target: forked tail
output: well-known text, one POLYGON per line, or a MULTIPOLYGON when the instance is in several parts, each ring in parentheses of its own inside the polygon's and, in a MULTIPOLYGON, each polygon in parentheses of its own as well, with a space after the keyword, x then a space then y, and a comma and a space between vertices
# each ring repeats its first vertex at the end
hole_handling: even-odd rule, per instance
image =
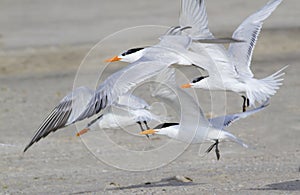
POLYGON ((235 136, 227 131, 223 130, 222 133, 225 135, 223 136, 230 140, 236 143, 237 143, 242 146, 246 148, 248 148, 248 145, 243 142, 243 141, 239 139, 235 136))
POLYGON ((218 140, 220 141, 228 139, 229 140, 239 144, 240 145, 246 148, 248 148, 248 145, 243 142, 243 141, 239 139, 235 136, 229 132, 223 129, 222 130, 220 129, 212 129, 208 132, 207 139, 211 141, 212 140, 218 140))
POLYGON ((265 101, 275 94, 281 85, 282 85, 283 77, 285 74, 283 71, 289 66, 286 66, 281 69, 273 74, 265 78, 259 80, 253 79, 248 83, 247 84, 249 87, 247 91, 246 92, 247 97, 249 100, 250 106, 254 106, 256 101, 261 104, 261 103, 265 101))

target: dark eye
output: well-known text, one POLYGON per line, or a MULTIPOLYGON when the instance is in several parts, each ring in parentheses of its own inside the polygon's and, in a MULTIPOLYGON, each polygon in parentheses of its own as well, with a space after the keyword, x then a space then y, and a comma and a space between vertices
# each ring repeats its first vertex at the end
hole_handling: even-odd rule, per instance
POLYGON ((199 77, 198 77, 192 80, 192 83, 196 83, 202 80, 203 79, 209 77, 207 76, 201 76, 199 77))

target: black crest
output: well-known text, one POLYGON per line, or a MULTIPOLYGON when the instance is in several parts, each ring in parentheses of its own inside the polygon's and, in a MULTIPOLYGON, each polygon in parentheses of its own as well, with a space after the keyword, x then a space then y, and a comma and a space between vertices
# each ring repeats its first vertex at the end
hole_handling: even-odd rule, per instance
POLYGON ((168 127, 172 126, 179 125, 179 123, 164 123, 160 124, 153 128, 155 129, 159 129, 168 127))
POLYGON ((131 49, 130 49, 120 55, 124 56, 134 53, 143 49, 145 48, 133 48, 131 49))
POLYGON ((202 80, 203 79, 209 77, 207 76, 201 76, 199 77, 198 77, 192 80, 192 83, 196 83, 202 80))

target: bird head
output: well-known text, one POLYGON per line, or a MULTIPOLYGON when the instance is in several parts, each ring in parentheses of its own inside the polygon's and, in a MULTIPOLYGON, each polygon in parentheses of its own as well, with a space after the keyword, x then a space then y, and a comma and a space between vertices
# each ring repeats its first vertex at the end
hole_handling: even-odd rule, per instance
POLYGON ((115 56, 109 59, 105 60, 107 62, 111 62, 120 61, 125 62, 132 63, 136 61, 142 57, 144 55, 145 49, 145 48, 140 47, 142 48, 133 48, 123 52, 117 56, 115 56))

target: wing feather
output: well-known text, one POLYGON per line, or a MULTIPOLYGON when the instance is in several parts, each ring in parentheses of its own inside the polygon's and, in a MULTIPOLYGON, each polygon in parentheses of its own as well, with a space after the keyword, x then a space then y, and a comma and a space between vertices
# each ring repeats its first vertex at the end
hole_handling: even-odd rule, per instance
POLYGON ((181 8, 179 22, 180 26, 183 27, 189 26, 193 28, 187 30, 188 34, 192 36, 192 37, 196 39, 205 38, 213 38, 213 34, 209 31, 208 24, 207 15, 205 1, 203 0, 182 0, 181 3, 181 8))
POLYGON ((263 7, 255 13, 251 15, 245 20, 242 23, 236 30, 233 34, 232 38, 246 41, 241 43, 235 44, 230 44, 228 51, 236 67, 239 74, 245 76, 249 77, 253 77, 253 74, 250 69, 251 60, 254 48, 263 24, 264 20, 267 19, 282 1, 282 0, 271 0, 263 7))
POLYGON ((92 95, 94 92, 91 90, 85 87, 79 87, 69 94, 62 99, 60 103, 56 106, 42 123, 34 135, 29 144, 25 147, 24 152, 33 144, 53 132, 63 127, 65 127, 77 121, 76 119, 79 115, 85 108, 86 103, 92 95))
POLYGON ((152 77, 157 74, 163 69, 176 62, 166 61, 150 61, 146 60, 144 61, 142 57, 139 61, 133 63, 119 71, 111 75, 103 84, 98 87, 94 96, 89 103, 86 110, 83 112, 77 120, 82 120, 82 119, 91 117, 93 115, 98 113, 107 106, 111 105, 117 101, 118 97, 127 94, 129 90, 138 84, 152 77), (99 102, 105 97, 105 104, 99 106, 99 102))
POLYGON ((250 110, 249 110, 245 112, 239 113, 223 116, 213 118, 209 119, 209 122, 215 127, 220 128, 218 129, 222 129, 226 126, 229 126, 236 121, 240 119, 245 118, 262 110, 268 106, 269 104, 269 100, 268 100, 262 104, 262 105, 257 108, 250 110))

